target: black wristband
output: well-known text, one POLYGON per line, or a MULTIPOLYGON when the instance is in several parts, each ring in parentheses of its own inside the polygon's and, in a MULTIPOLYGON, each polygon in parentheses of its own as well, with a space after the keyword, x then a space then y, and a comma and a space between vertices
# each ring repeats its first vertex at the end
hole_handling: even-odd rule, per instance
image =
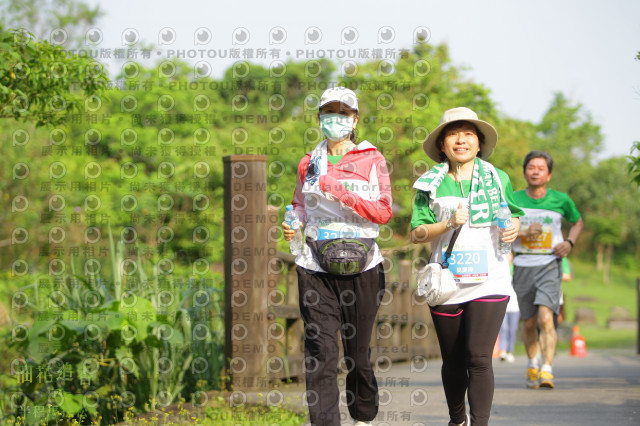
POLYGON ((569 243, 573 249, 574 246, 574 243, 569 239, 564 240, 567 242, 569 242, 569 243))

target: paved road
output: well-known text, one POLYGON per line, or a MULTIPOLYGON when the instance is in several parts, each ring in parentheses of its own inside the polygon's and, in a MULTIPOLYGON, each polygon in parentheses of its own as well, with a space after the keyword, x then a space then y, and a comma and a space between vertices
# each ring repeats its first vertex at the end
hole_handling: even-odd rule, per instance
MULTIPOLYGON (((586 358, 573 358, 566 354, 560 354, 555 360, 556 389, 525 389, 524 382, 526 363, 525 357, 519 357, 513 365, 494 359, 495 391, 490 424, 495 425, 640 425, 640 357, 629 352, 597 352, 591 351, 586 358)), ((423 373, 411 372, 410 364, 397 364, 389 373, 379 373, 380 382, 384 385, 393 383, 393 377, 409 377, 410 387, 385 386, 381 387, 389 391, 392 398, 389 404, 383 407, 384 416, 378 424, 401 425, 407 426, 422 423, 426 425, 447 425, 448 413, 439 375, 441 362, 433 360, 423 373), (427 398, 426 404, 418 405, 423 399, 421 390, 425 391, 427 398), (409 413, 403 419, 401 412, 409 413)))
MULTIPOLYGON (((566 354, 559 354, 554 364, 554 372, 556 376, 556 388, 552 390, 544 389, 533 390, 524 388, 524 377, 526 366, 526 357, 519 357, 513 365, 494 359, 495 389, 490 425, 579 425, 590 426, 613 425, 640 425, 640 357, 631 350, 601 351, 590 350, 586 358, 573 358, 566 354)), ((449 418, 440 379, 441 360, 430 360, 426 365, 414 366, 413 371, 410 363, 395 363, 389 371, 377 373, 381 392, 381 404, 379 416, 373 424, 380 426, 446 425, 449 418)), ((291 402, 299 401, 299 394, 293 389, 289 389, 287 400, 291 402)), ((346 412, 346 407, 342 407, 345 426, 353 424, 346 412)))

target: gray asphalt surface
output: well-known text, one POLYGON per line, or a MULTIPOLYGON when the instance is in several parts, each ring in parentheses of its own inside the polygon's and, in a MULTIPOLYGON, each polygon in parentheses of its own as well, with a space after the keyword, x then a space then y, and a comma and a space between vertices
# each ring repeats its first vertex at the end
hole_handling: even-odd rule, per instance
MULTIPOLYGON (((526 389, 525 383, 526 358, 522 356, 516 358, 516 363, 510 364, 494 358, 495 391, 490 425, 580 425, 589 426, 612 425, 640 425, 640 356, 631 350, 590 351, 586 358, 574 358, 565 353, 558 354, 554 363, 555 389, 526 389)), ((372 424, 379 426, 447 425, 449 418, 440 378, 441 360, 428 360, 427 366, 407 363, 396 363, 387 371, 378 371, 376 375, 379 383, 381 405, 379 415, 372 424)), ((305 410, 299 403, 301 391, 291 388, 286 390, 287 400, 299 410, 305 410)), ((353 425, 344 405, 341 409, 345 425, 353 425)), ((341 391, 345 382, 341 380, 341 391)))
MULTIPOLYGON (((511 364, 494 359, 495 390, 490 425, 583 425, 587 426, 606 425, 640 425, 640 357, 630 351, 590 351, 586 358, 574 358, 566 354, 559 354, 554 363, 555 389, 526 389, 525 384, 526 359, 523 355, 511 364)), ((439 373, 441 360, 432 360, 423 373, 411 372, 411 364, 397 364, 387 373, 379 373, 381 389, 389 390, 393 399, 380 410, 386 412, 377 424, 416 426, 421 423, 425 425, 446 425, 449 419, 439 373), (409 377, 410 387, 385 386, 388 378, 409 377), (422 400, 420 390, 426 391, 427 399, 426 404, 418 405, 422 400), (402 418, 401 412, 409 413, 402 418)))

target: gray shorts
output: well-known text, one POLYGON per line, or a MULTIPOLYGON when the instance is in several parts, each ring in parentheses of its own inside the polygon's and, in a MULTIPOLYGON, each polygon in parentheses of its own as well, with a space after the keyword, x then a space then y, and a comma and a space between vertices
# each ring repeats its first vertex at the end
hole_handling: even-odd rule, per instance
POLYGON ((554 313, 559 314, 560 304, 562 275, 561 260, 558 259, 542 266, 526 267, 514 266, 513 279, 513 286, 518 298, 519 307, 522 319, 525 320, 536 314, 538 309, 538 305, 543 305, 549 307, 554 313))

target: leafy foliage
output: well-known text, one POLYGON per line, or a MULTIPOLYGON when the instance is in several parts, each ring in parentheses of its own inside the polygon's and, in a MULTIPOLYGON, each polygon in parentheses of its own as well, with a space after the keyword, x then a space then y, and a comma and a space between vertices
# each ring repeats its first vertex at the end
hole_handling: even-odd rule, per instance
POLYGON ((5 419, 22 417, 26 424, 46 423, 62 416, 100 420, 105 424, 112 424, 122 420, 124 412, 130 409, 145 411, 168 405, 182 397, 190 397, 208 389, 219 389, 224 352, 222 315, 220 307, 221 293, 213 279, 193 279, 183 282, 164 272, 147 278, 148 265, 141 260, 135 262, 124 259, 124 242, 118 241, 112 254, 112 267, 128 266, 120 271, 119 280, 112 285, 104 281, 99 272, 81 276, 73 273, 43 278, 18 291, 24 301, 14 314, 22 318, 34 318, 32 323, 14 327, 10 341, 25 357, 12 361, 11 379, 4 377, 5 406, 14 408, 5 414, 5 419))
MULTIPOLYGON (((198 77, 198 71, 179 61, 165 62, 150 68, 129 61, 116 78, 114 87, 105 92, 111 102, 88 103, 83 114, 71 114, 68 125, 41 130, 8 121, 4 132, 14 143, 0 156, 1 184, 7 206, 0 214, 6 236, 12 233, 16 223, 29 232, 29 243, 10 245, 8 256, 0 260, 8 268, 7 259, 30 259, 29 266, 41 271, 52 259, 82 252, 104 255, 108 250, 104 240, 88 245, 83 235, 89 226, 98 234, 106 235, 106 223, 135 234, 143 253, 185 262, 222 261, 222 226, 222 156, 237 154, 266 154, 268 203, 283 208, 292 197, 298 161, 320 141, 316 115, 317 96, 330 84, 341 84, 357 89, 361 107, 357 138, 370 140, 383 152, 389 163, 394 201, 394 217, 382 234, 390 236, 380 243, 389 247, 406 244, 413 194, 412 183, 433 164, 422 151, 422 140, 438 123, 443 110, 463 104, 476 110, 481 118, 496 124, 501 139, 490 161, 510 175, 514 189, 524 188, 521 160, 530 149, 547 149, 556 160, 552 187, 570 193, 585 216, 602 215, 604 205, 595 206, 592 188, 599 180, 594 158, 601 146, 601 131, 581 105, 573 105, 563 94, 556 94, 540 124, 527 123, 499 115, 487 89, 464 78, 464 71, 453 66, 446 47, 420 43, 394 60, 380 59, 338 67, 330 61, 287 62, 276 70, 245 62, 230 68, 220 80, 198 77), (67 231, 64 243, 52 244, 47 236, 56 223, 67 231), (10 207, 21 195, 28 200, 29 208, 17 214, 10 207), (29 178, 15 179, 17 165, 28 168, 29 178), (66 207, 54 212, 49 203, 62 197, 66 207), (172 234, 170 240, 163 238, 162 233, 172 234)), ((637 245, 623 234, 619 243, 635 252, 637 245)), ((599 188, 598 193, 613 193, 610 188, 599 188)))
POLYGON ((71 112, 83 112, 88 105, 104 101, 101 97, 107 85, 108 80, 102 64, 96 62, 90 58, 72 55, 58 46, 54 46, 46 41, 38 40, 24 30, 4 31, 0 26, 0 118, 10 118, 20 121, 33 121, 37 126, 62 124, 67 120, 71 112))
POLYGON ((95 23, 103 13, 98 5, 90 6, 82 1, 72 0, 4 0, 0 8, 0 26, 15 28, 27 28, 39 38, 44 40, 57 38, 61 44, 72 44, 78 41, 84 29, 95 23))
POLYGON ((636 141, 633 145, 631 151, 631 155, 626 157, 629 161, 627 170, 631 177, 633 181, 636 185, 640 186, 640 141, 636 141))

